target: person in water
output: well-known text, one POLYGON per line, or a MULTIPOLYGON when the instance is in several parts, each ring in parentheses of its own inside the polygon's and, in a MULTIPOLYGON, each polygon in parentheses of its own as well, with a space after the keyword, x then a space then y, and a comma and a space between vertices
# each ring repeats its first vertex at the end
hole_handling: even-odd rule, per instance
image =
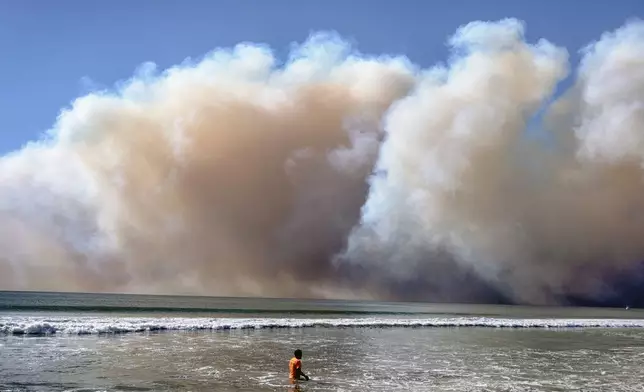
POLYGON ((294 357, 290 360, 289 365, 289 379, 292 381, 304 379, 308 382, 309 378, 302 370, 302 364, 301 360, 302 356, 302 350, 298 349, 294 351, 294 357))

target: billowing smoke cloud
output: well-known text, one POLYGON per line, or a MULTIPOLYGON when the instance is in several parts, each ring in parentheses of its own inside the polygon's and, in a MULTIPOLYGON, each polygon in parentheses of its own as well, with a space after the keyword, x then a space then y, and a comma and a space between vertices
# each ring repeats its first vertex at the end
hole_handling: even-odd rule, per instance
POLYGON ((334 272, 328 260, 344 246, 345 238, 358 219, 367 189, 365 180, 377 156, 382 117, 391 103, 407 94, 414 84, 413 69, 404 58, 369 58, 352 53, 351 46, 332 34, 317 34, 293 51, 287 65, 281 68, 272 53, 262 46, 242 44, 231 50, 216 50, 196 64, 187 63, 159 74, 152 65, 146 65, 116 93, 100 92, 77 99, 71 108, 62 113, 48 139, 1 159, 0 182, 2 261, 1 288, 32 289, 311 296, 352 295, 351 290, 332 289, 334 272))
POLYGON ((491 23, 475 22, 460 28, 449 42, 454 52, 449 66, 422 70, 403 57, 362 55, 334 34, 317 34, 294 49, 284 66, 265 46, 245 44, 212 52, 199 62, 190 61, 161 73, 148 64, 115 92, 96 92, 78 99, 62 114, 46 138, 0 159, 0 289, 23 289, 320 297, 350 297, 447 301, 498 301, 548 303, 605 295, 615 278, 638 267, 644 258, 644 244, 638 237, 644 230, 644 22, 631 22, 586 48, 574 88, 550 104, 556 86, 568 75, 568 52, 548 42, 526 43, 522 24, 513 19, 491 23))
POLYGON ((513 19, 494 24, 474 22, 460 29, 450 42, 459 55, 448 69, 434 69, 421 78, 414 93, 397 103, 386 118, 387 138, 382 147, 375 174, 360 226, 353 232, 345 258, 371 264, 404 281, 425 265, 426 281, 448 286, 448 292, 459 292, 463 283, 444 280, 443 266, 432 268, 432 259, 446 253, 454 268, 473 272, 516 302, 553 303, 571 295, 581 297, 605 294, 612 275, 636 266, 644 257, 644 245, 639 236, 644 232, 642 167, 644 147, 644 23, 631 23, 586 49, 574 90, 549 107, 541 134, 553 136, 547 141, 526 137, 526 130, 537 113, 551 98, 557 84, 567 75, 567 53, 544 40, 532 46, 523 41, 523 26, 513 19))

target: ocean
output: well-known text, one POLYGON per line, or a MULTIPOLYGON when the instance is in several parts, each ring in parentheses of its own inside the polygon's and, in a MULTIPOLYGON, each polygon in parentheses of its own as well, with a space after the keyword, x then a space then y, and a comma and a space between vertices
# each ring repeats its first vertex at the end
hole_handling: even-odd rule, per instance
POLYGON ((642 310, 471 305, 446 305, 376 302, 95 294, 0 292, 0 391, 367 391, 371 392, 414 391, 644 391, 644 314, 642 310), (303 369, 312 379, 292 386, 288 381, 288 362, 296 348, 304 350, 303 369))

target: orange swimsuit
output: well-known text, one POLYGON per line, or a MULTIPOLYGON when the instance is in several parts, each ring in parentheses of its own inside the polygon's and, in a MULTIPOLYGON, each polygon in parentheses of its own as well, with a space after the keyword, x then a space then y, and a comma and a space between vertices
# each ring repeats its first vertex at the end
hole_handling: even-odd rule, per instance
POLYGON ((301 369, 301 360, 294 357, 290 360, 289 365, 289 378, 292 380, 296 379, 297 374, 296 373, 296 369, 301 369))

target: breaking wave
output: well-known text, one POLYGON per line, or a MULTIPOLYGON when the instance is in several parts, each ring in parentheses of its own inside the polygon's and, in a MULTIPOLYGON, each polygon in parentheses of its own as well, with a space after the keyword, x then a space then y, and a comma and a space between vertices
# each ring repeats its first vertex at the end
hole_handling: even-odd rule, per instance
POLYGON ((438 328, 475 327, 498 328, 552 328, 559 329, 582 328, 644 328, 644 320, 632 319, 558 319, 536 318, 527 319, 476 317, 389 318, 370 317, 366 318, 164 318, 90 317, 64 318, 30 317, 0 317, 0 335, 22 335, 37 336, 58 334, 65 335, 94 335, 172 331, 209 331, 290 328, 438 328))

